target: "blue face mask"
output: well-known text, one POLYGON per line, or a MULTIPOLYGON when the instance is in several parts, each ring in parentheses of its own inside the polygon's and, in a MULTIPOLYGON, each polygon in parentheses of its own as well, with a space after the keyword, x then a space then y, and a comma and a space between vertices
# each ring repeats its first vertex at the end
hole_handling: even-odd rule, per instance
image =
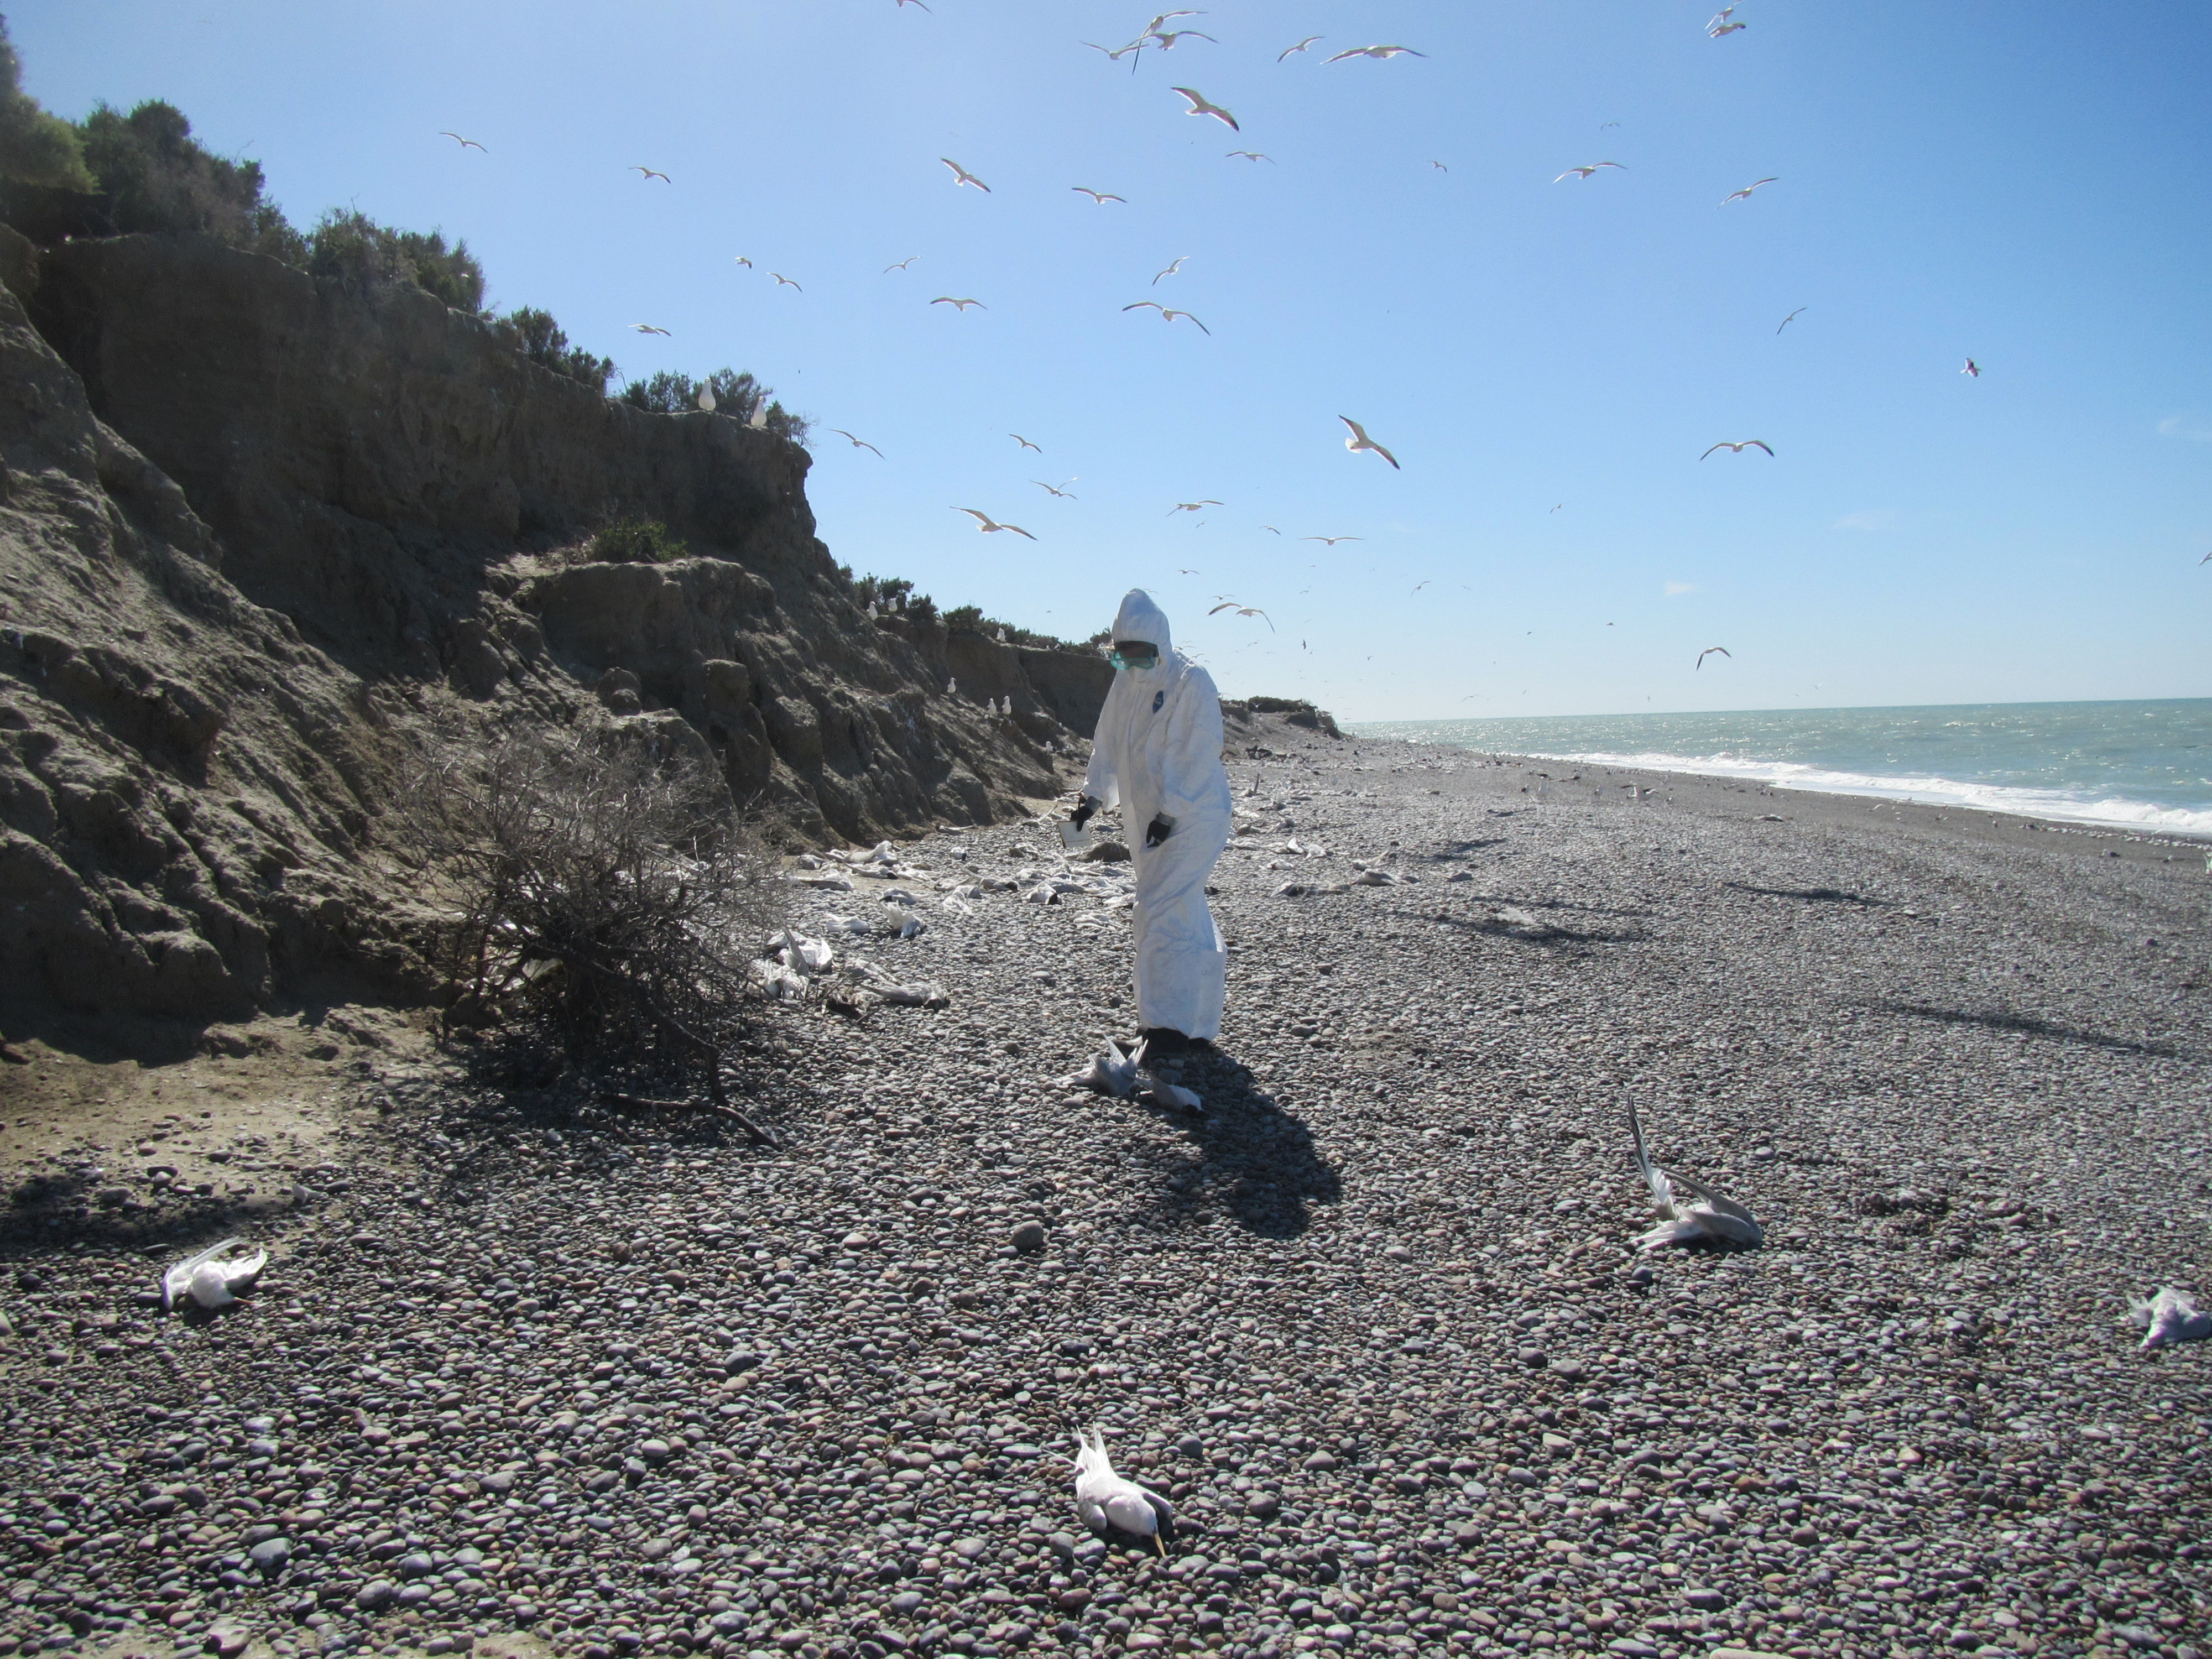
POLYGON ((1119 647, 1109 653, 1108 659, 1116 669, 1148 669, 1156 665, 1159 659, 1156 647, 1145 646, 1139 650, 1130 641, 1132 648, 1126 653, 1119 647))

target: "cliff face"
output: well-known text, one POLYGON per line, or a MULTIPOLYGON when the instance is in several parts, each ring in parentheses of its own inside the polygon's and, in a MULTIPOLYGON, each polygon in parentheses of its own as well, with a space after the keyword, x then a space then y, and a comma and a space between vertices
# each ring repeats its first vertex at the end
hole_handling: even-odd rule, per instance
POLYGON ((523 361, 481 324, 413 289, 356 291, 208 241, 140 236, 39 251, 0 231, 0 452, 9 470, 0 513, 0 965, 13 1000, 44 995, 67 1007, 210 1019, 299 994, 319 976, 420 989, 380 857, 380 814, 428 708, 456 702, 489 726, 573 720, 592 707, 659 721, 714 752, 735 797, 767 805, 808 831, 860 839, 943 821, 987 821, 1060 787, 1052 744, 1091 730, 1110 672, 1102 660, 1018 649, 896 617, 871 623, 812 530, 803 448, 723 416, 647 415, 523 361), (623 515, 665 522, 693 556, 660 565, 578 562, 591 531, 623 515), (1012 695, 1016 720, 988 720, 981 699, 1012 695))

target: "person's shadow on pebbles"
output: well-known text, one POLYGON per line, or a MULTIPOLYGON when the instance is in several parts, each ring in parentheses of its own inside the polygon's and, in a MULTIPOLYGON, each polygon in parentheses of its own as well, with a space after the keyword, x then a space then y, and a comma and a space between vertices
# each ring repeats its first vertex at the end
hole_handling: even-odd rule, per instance
POLYGON ((1172 1227, 1216 1208, 1253 1233, 1276 1238, 1297 1237, 1311 1224, 1313 1206, 1339 1200, 1342 1189, 1339 1174, 1321 1157, 1308 1126, 1260 1086, 1249 1068, 1218 1051, 1212 1054, 1182 1056, 1163 1068, 1160 1074, 1200 1096, 1203 1109, 1194 1114, 1163 1107, 1150 1108, 1162 1121, 1182 1127, 1188 1137, 1188 1152, 1154 1196, 1156 1222, 1172 1227))

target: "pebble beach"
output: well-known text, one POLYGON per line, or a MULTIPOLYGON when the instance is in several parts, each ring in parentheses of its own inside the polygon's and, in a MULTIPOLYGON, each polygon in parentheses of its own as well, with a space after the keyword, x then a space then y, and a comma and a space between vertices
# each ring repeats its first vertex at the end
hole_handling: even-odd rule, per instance
POLYGON ((2194 1659, 2206 1649, 2208 1347, 2141 1352, 2126 1300, 2168 1284, 2208 1291, 2208 859, 2190 842, 1317 734, 1272 719, 1239 728, 1230 767, 1239 817, 1213 903, 1233 954, 1218 1051, 1164 1066, 1199 1112, 1108 1098, 1068 1080, 1136 1019, 1128 988, 1127 864, 1065 861, 1049 822, 951 831, 793 869, 791 922, 837 954, 818 987, 765 1013, 746 1105, 775 1146, 691 1115, 610 1116, 565 1087, 495 1091, 404 1022, 357 1019, 319 1084, 287 1085, 300 1138, 224 1116, 230 1164, 195 1194, 144 1173, 210 1130, 156 1103, 120 1138, 16 1122, 0 1345, 1 1652, 807 1656, 1073 1652, 1897 1656, 2194 1659), (1632 1103, 1659 1160, 1747 1205, 1766 1227, 1759 1249, 1637 1251, 1650 1206, 1627 1152, 1632 1103), (1118 1468, 1170 1498, 1180 1522, 1164 1549, 1086 1532, 1070 1501, 1072 1430, 1096 1423, 1118 1468), (222 1227, 270 1248, 260 1286, 219 1314, 160 1312, 158 1270, 222 1227), (895 982, 941 992, 905 1006, 852 989, 895 982))

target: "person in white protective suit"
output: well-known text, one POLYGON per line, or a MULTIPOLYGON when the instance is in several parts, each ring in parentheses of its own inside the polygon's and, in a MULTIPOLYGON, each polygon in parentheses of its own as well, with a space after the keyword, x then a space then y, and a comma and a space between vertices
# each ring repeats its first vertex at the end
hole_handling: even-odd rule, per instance
POLYGON ((1137 902, 1134 912, 1135 984, 1140 1033, 1153 1054, 1172 1054, 1214 1039, 1219 1032, 1225 994, 1226 950, 1206 899, 1206 882, 1231 832, 1231 798, 1222 757, 1223 724, 1217 690, 1209 673, 1172 647, 1168 619, 1147 593, 1133 588, 1122 601, 1113 628, 1111 658, 1117 670, 1098 720, 1083 797, 1070 817, 1079 827, 1099 809, 1120 805, 1133 860, 1137 902))

